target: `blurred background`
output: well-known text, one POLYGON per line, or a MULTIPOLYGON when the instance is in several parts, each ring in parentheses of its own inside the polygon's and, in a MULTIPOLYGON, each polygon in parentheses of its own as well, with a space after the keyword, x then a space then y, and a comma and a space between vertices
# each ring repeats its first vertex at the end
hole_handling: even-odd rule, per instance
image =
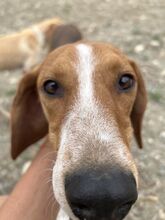
MULTIPOLYGON (((66 22, 76 24, 82 31, 86 39, 110 42, 122 50, 139 64, 144 76, 148 93, 149 102, 145 117, 143 129, 144 149, 140 151, 133 142, 132 150, 140 173, 140 180, 139 199, 127 218, 127 220, 165 220, 165 123, 165 0, 129 0, 125 1, 119 0, 115 1, 111 0, 51 0, 47 1, 43 0, 30 0, 26 1, 18 0, 0 0, 0 35, 10 34, 17 31, 48 18, 51 18, 56 16, 61 18, 66 22)), ((12 161, 10 157, 10 133, 9 120, 0 113, 0 195, 10 193, 13 187, 21 175, 22 169, 25 163, 32 159, 38 147, 32 147, 21 155, 16 161, 12 161)), ((9 111, 18 82, 22 74, 20 70, 16 71, 6 71, 0 72, 0 106, 9 111)))

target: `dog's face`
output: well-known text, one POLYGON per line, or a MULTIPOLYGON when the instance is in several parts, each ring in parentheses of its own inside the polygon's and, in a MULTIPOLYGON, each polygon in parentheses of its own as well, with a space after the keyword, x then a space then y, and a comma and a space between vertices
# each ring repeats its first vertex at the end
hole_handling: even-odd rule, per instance
POLYGON ((87 219, 91 220, 95 219, 118 220, 123 219, 137 198, 138 175, 137 170, 130 152, 130 143, 133 129, 139 146, 142 147, 141 134, 141 123, 146 104, 146 94, 143 81, 137 66, 118 50, 108 44, 98 43, 81 42, 64 46, 51 53, 40 68, 31 73, 26 75, 20 84, 13 106, 12 123, 12 149, 13 157, 15 157, 25 148, 48 132, 49 141, 54 149, 58 151, 57 159, 53 171, 53 187, 55 196, 61 207, 71 219, 87 219), (26 122, 27 130, 23 129, 26 122))

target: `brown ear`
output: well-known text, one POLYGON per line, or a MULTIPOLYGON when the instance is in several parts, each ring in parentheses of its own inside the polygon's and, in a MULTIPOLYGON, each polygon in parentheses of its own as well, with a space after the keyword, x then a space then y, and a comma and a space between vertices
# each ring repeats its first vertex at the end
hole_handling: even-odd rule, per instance
POLYGON ((75 25, 69 24, 62 24, 64 25, 60 25, 53 30, 55 31, 52 31, 50 41, 50 50, 53 50, 63 45, 73 43, 82 40, 83 37, 80 31, 75 25))
POLYGON ((143 148, 143 144, 141 134, 142 127, 142 123, 144 112, 146 108, 147 100, 147 95, 144 82, 140 71, 138 67, 134 61, 130 61, 130 63, 137 75, 138 84, 137 93, 133 107, 131 114, 131 118, 132 124, 134 130, 134 134, 139 147, 139 148, 143 148))
POLYGON ((37 141, 48 133, 48 125, 43 112, 39 99, 37 91, 36 83, 38 74, 38 70, 34 70, 34 71, 25 75, 19 84, 17 92, 12 106, 11 117, 11 142, 12 146, 11 151, 12 158, 14 159, 23 151, 30 145, 37 141))

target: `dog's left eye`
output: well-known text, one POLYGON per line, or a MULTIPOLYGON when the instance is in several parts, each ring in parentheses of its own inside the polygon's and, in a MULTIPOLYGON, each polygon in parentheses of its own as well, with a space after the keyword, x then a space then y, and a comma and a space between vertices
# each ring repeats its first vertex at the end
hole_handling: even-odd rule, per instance
POLYGON ((43 89, 46 94, 50 96, 57 97, 63 97, 64 93, 64 89, 63 88, 57 81, 52 80, 48 80, 46 81, 45 81, 43 85, 43 89))
POLYGON ((130 89, 134 86, 135 81, 133 76, 130 74, 124 74, 119 78, 118 82, 118 86, 119 90, 124 91, 126 91, 130 89))

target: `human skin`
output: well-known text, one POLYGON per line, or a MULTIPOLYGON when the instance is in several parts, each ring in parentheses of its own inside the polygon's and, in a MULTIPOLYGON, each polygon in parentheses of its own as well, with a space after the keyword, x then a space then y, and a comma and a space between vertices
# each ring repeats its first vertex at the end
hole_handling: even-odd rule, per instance
POLYGON ((58 210, 58 205, 54 198, 53 193, 51 182, 52 169, 54 161, 56 157, 56 153, 49 146, 45 146, 45 143, 41 148, 36 156, 27 172, 23 176, 17 184, 9 196, 2 196, 0 199, 0 219, 7 220, 11 219, 14 220, 46 220, 44 219, 54 220, 57 214, 58 210))

